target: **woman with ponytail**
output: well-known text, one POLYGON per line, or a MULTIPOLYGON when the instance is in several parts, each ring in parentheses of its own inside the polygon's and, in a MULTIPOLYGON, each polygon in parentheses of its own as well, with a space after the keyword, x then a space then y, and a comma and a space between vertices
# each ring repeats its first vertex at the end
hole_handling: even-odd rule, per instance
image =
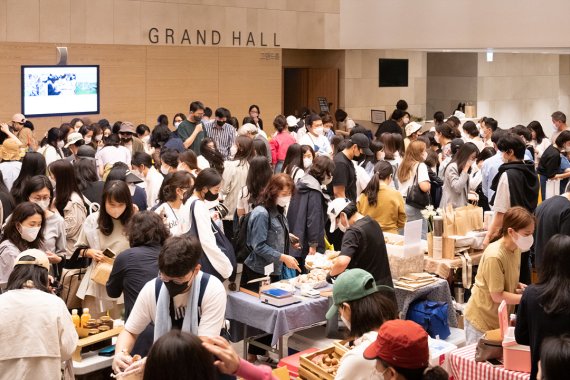
POLYGON ((471 296, 465 309, 465 326, 467 345, 476 343, 485 332, 499 328, 498 309, 500 303, 504 300, 509 306, 509 313, 512 313, 514 309, 513 305, 518 305, 526 285, 519 283, 519 278, 521 262, 521 252, 527 252, 533 244, 533 235, 535 227, 535 217, 525 209, 517 206, 509 209, 504 215, 501 233, 501 238, 488 245, 483 254, 476 277, 471 296))
POLYGON ((364 215, 368 215, 379 223, 383 232, 393 233, 397 234, 399 229, 403 228, 407 220, 403 198, 400 192, 396 190, 391 186, 394 174, 392 165, 386 161, 378 161, 374 168, 374 174, 367 186, 358 199, 357 204, 358 212, 364 215))

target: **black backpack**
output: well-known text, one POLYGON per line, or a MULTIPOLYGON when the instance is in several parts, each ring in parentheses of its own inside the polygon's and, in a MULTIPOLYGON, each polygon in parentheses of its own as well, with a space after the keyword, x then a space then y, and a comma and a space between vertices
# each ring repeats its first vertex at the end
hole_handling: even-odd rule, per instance
POLYGON ((248 257, 252 250, 247 244, 247 231, 248 223, 251 215, 251 211, 239 219, 236 212, 234 219, 234 235, 232 240, 236 257, 238 263, 243 263, 248 257))

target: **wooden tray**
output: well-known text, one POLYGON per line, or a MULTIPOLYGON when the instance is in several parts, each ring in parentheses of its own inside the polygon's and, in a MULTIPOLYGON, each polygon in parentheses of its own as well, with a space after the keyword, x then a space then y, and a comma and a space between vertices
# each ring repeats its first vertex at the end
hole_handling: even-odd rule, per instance
POLYGON ((308 370, 304 368, 299 368, 299 375, 298 379, 305 380, 321 380, 324 379, 320 377, 308 370))
POLYGON ((317 379, 330 380, 334 380, 334 376, 326 372, 320 367, 311 361, 312 358, 321 354, 329 354, 334 352, 341 358, 346 352, 335 346, 327 348, 304 355, 300 356, 300 365, 299 370, 304 369, 307 371, 312 373, 317 379))
POLYGON ((83 348, 90 346, 118 335, 122 332, 123 328, 122 326, 107 331, 83 338, 78 340, 78 343, 75 351, 72 356, 73 361, 81 362, 82 360, 81 353, 83 348))

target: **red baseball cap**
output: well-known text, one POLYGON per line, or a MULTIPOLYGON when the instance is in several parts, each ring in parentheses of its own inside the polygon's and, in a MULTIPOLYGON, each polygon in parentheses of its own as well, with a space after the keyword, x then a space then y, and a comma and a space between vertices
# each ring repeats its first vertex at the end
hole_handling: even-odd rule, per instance
POLYGON ((423 368, 429 366, 429 356, 428 335, 422 327, 414 322, 406 320, 391 320, 384 323, 379 330, 377 340, 365 349, 364 354, 365 359, 373 360, 378 358, 395 367, 410 369, 423 368))

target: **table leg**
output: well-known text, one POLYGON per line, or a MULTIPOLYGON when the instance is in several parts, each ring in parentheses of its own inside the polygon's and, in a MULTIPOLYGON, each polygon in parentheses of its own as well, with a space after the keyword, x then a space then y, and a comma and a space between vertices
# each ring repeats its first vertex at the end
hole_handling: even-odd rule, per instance
POLYGON ((247 359, 248 349, 247 328, 247 324, 243 324, 244 328, 243 343, 243 357, 246 361, 247 359))
POLYGON ((284 357, 284 353, 283 344, 284 344, 283 340, 283 336, 281 336, 278 341, 278 352, 279 360, 280 360, 284 357))

